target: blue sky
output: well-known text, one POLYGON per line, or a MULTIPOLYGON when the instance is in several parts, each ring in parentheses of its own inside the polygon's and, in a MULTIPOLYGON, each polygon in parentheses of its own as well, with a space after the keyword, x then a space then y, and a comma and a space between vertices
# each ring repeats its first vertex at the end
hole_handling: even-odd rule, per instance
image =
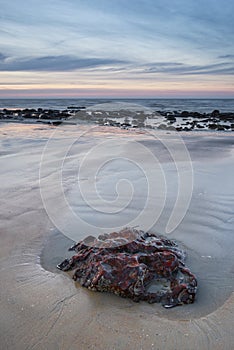
POLYGON ((12 1, 0 0, 0 97, 51 96, 60 97, 64 96, 79 97, 108 96, 141 97, 233 97, 234 51, 234 2, 230 0, 219 1, 215 0, 172 0, 136 0, 129 2, 121 0, 50 0, 46 1, 28 0, 22 2, 17 0, 12 1))

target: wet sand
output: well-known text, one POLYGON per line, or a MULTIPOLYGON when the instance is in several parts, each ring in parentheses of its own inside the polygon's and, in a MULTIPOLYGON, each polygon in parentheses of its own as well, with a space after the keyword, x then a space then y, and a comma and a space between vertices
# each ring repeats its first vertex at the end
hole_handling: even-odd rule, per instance
MULTIPOLYGON (((51 129, 47 126, 40 128, 36 125, 5 124, 0 127, 1 141, 1 170, 2 186, 0 228, 1 243, 0 247, 1 267, 0 301, 1 309, 0 326, 1 330, 0 341, 1 347, 5 349, 193 349, 232 349, 234 342, 233 327, 234 296, 233 291, 234 269, 233 253, 234 191, 232 179, 233 169, 233 145, 232 136, 224 133, 191 133, 183 135, 192 160, 194 172, 194 184, 191 202, 187 212, 179 226, 168 235, 182 244, 188 252, 187 264, 198 279, 199 287, 196 303, 167 310, 156 304, 137 303, 112 295, 90 292, 72 281, 68 274, 60 272, 55 269, 56 264, 65 258, 72 239, 64 237, 48 216, 41 198, 38 176, 42 153, 47 141, 51 136, 51 129)), ((75 213, 80 212, 86 220, 91 214, 77 196, 76 182, 72 175, 75 170, 77 152, 84 154, 90 147, 101 139, 124 138, 117 152, 121 157, 132 154, 128 143, 133 139, 157 153, 164 171, 169 192, 161 216, 151 229, 157 232, 164 233, 175 195, 173 191, 175 180, 173 176, 175 170, 163 147, 159 145, 155 149, 155 141, 147 134, 109 128, 98 128, 86 135, 69 151, 64 170, 64 185, 67 198, 75 213)), ((51 190, 47 197, 56 205, 60 219, 57 223, 59 227, 73 225, 65 221, 66 213, 61 203, 57 203, 56 188, 52 186, 55 179, 53 169, 63 152, 64 142, 77 133, 73 126, 67 126, 59 129, 53 137, 55 142, 47 159, 45 179, 49 179, 51 190)), ((108 201, 114 194, 105 192, 104 187, 110 189, 115 178, 109 177, 113 169, 107 167, 99 179, 100 191, 108 201)), ((116 226, 127 222, 125 218, 137 212, 136 202, 141 204, 140 192, 135 196, 132 207, 128 206, 123 214, 123 220, 116 221, 116 226)), ((108 228, 109 220, 105 214, 92 216, 92 225, 98 225, 102 219, 108 228)), ((135 169, 131 178, 133 185, 139 180, 135 169)), ((173 138, 172 134, 160 132, 161 138, 173 138)), ((84 172, 83 180, 90 177, 84 172)), ((93 162, 87 171, 91 172, 93 162)), ((148 216, 143 224, 147 224, 148 216)), ((118 168, 114 167, 116 174, 118 168)))

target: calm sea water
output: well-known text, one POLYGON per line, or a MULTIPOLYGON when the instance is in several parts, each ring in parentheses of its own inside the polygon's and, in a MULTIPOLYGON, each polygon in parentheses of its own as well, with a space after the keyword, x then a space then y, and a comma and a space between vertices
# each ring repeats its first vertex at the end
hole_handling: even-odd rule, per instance
POLYGON ((70 106, 77 106, 90 107, 99 104, 114 102, 131 103, 138 104, 141 106, 148 107, 156 111, 181 111, 185 110, 190 111, 206 112, 210 112, 216 109, 220 110, 222 112, 234 112, 234 99, 99 99, 76 99, 71 99, 0 99, 0 109, 7 108, 39 108, 57 109, 61 110, 65 109, 70 106))

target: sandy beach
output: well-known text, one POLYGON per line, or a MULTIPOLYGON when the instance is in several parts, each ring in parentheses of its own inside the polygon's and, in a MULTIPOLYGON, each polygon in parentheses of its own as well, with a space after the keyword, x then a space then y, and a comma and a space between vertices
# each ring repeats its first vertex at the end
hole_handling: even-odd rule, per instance
POLYGON ((164 349, 205 350, 232 349, 234 345, 233 324, 234 302, 234 260, 233 255, 234 191, 233 180, 234 162, 233 133, 209 131, 181 132, 179 137, 175 131, 157 130, 153 133, 143 130, 125 130, 108 127, 80 125, 63 125, 56 128, 47 125, 11 123, 0 123, 1 147, 1 176, 0 257, 1 265, 0 303, 1 307, 0 328, 0 344, 2 349, 117 349, 164 349), (158 304, 137 303, 108 294, 91 292, 75 283, 69 274, 57 270, 56 265, 69 255, 67 250, 73 242, 90 234, 96 235, 129 225, 157 232, 177 241, 188 253, 187 264, 198 280, 198 291, 195 303, 167 310, 158 304))

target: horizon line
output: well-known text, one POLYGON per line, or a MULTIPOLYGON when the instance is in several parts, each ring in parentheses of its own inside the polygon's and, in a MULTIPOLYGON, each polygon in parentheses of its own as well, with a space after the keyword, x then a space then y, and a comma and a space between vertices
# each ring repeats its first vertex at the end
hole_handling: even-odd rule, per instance
POLYGON ((18 97, 1 97, 0 95, 0 100, 4 100, 8 99, 9 100, 26 99, 30 100, 37 99, 41 100, 60 99, 69 99, 73 100, 80 99, 91 99, 89 100, 96 99, 106 99, 115 100, 113 99, 119 100, 123 99, 136 100, 144 100, 161 99, 159 100, 166 99, 182 99, 187 100, 185 99, 204 100, 210 99, 219 100, 217 99, 226 100, 230 100, 234 99, 234 95, 233 97, 223 97, 219 96, 215 97, 216 96, 208 97, 210 96, 204 97, 200 97, 188 96, 182 97, 184 96, 177 96, 171 97, 173 96, 167 97, 133 97, 126 96, 118 97, 112 96, 114 97, 108 96, 90 96, 84 97, 86 96, 78 97, 80 96, 75 97, 71 97, 65 96, 64 97, 60 96, 56 97, 56 96, 45 97, 39 96, 30 97, 32 96, 22 97, 24 96, 18 97))

